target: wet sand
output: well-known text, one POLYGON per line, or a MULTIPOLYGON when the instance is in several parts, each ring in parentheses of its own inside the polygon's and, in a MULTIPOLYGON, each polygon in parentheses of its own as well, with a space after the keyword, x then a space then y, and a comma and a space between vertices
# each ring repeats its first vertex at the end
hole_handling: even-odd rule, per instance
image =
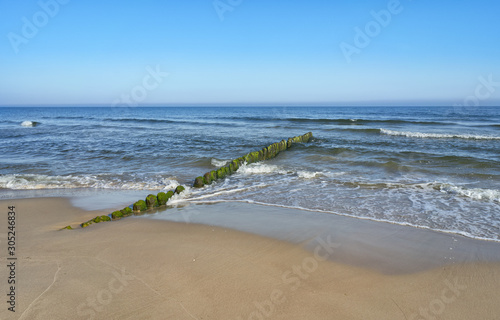
MULTIPOLYGON (((71 206, 70 200, 57 198, 0 201, 5 212, 0 223, 1 263, 6 266, 7 207, 15 204, 17 215, 16 313, 9 312, 5 301, 0 311, 0 319, 495 319, 500 312, 500 305, 497 301, 500 294, 500 244, 492 242, 479 241, 432 231, 343 217, 317 214, 288 209, 237 203, 206 205, 192 205, 140 217, 133 217, 76 230, 58 230, 69 224, 75 225, 111 210, 89 212, 71 206)), ((2 266, 0 273, 3 292, 10 271, 2 266)))

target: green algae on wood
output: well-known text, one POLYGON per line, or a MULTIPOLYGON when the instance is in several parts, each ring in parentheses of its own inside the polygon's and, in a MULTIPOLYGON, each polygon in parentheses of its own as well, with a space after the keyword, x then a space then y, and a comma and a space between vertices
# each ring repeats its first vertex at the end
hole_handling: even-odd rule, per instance
POLYGON ((199 188, 203 187, 205 185, 203 181, 203 176, 202 178, 201 176, 196 178, 194 183, 194 187, 199 188))
POLYGON ((82 227, 80 228, 85 228, 92 224, 92 222, 90 221, 86 222, 85 222, 80 225, 82 227))
MULTIPOLYGON (((281 152, 286 150, 292 147, 293 143, 304 143, 309 141, 312 137, 312 133, 309 132, 303 135, 291 138, 274 143, 257 151, 251 152, 243 156, 228 162, 226 166, 220 168, 206 173, 202 176, 196 178, 195 183, 199 188, 235 173, 245 162, 249 164, 274 158, 281 152)), ((167 193, 161 192, 156 195, 151 194, 144 200, 140 200, 134 203, 132 207, 125 207, 124 209, 115 211, 108 216, 98 216, 79 225, 84 228, 96 223, 105 222, 119 219, 135 214, 140 214, 152 208, 166 205, 169 199, 175 194, 179 194, 185 190, 184 186, 180 185, 173 191, 168 191, 167 193)), ((73 229, 70 225, 62 229, 73 229)))
POLYGON ((166 194, 167 198, 167 203, 168 201, 174 194, 174 192, 172 191, 168 191, 166 194))
POLYGON ((210 173, 210 177, 212 182, 217 180, 218 179, 217 172, 215 171, 211 171, 210 173))
POLYGON ((166 204, 168 200, 167 196, 165 192, 161 192, 157 194, 157 197, 159 206, 163 206, 166 205, 166 204))
POLYGON ((159 207, 158 200, 157 196, 151 194, 146 197, 146 204, 148 208, 159 207))
POLYGON ((135 203, 134 203, 133 207, 133 211, 135 212, 139 212, 147 210, 147 206, 145 201, 144 200, 140 200, 135 203))
POLYGON ((207 173, 200 177, 197 177, 193 183, 193 187, 200 188, 217 180, 226 178, 227 176, 236 172, 241 166, 244 163, 250 164, 265 160, 271 159, 275 157, 280 153, 292 147, 293 143, 297 143, 308 142, 312 137, 312 133, 310 132, 303 135, 281 140, 259 150, 248 153, 245 155, 231 161, 225 166, 207 173))
POLYGON ((92 224, 98 223, 111 221, 111 219, 110 217, 106 215, 101 215, 103 216, 98 216, 88 221, 81 224, 79 225, 83 228, 84 228, 92 224))
POLYGON ((211 178, 211 174, 212 173, 208 172, 204 174, 203 178, 203 182, 205 185, 210 184, 211 184, 212 180, 211 178))
POLYGON ((125 208, 119 211, 122 213, 123 217, 125 217, 129 216, 133 214, 133 210, 129 207, 125 207, 125 208))
POLYGON ((176 194, 180 194, 181 192, 185 191, 185 187, 181 185, 180 185, 176 187, 175 192, 176 194))
POLYGON ((93 220, 94 223, 98 223, 102 222, 111 221, 111 218, 109 216, 103 215, 102 216, 98 216, 95 218, 93 220))
POLYGON ((114 220, 115 220, 119 219, 123 217, 123 213, 120 211, 115 211, 111 213, 113 221, 114 220))

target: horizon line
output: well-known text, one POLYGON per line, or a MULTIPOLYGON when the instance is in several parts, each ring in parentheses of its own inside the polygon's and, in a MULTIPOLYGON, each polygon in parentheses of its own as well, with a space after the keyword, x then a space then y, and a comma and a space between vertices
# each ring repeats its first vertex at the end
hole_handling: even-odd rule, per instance
POLYGON ((375 102, 371 103, 367 102, 336 102, 314 103, 310 102, 296 103, 285 102, 275 103, 268 103, 264 102, 260 103, 229 102, 219 103, 159 103, 139 104, 134 106, 130 105, 116 105, 101 103, 47 103, 35 104, 31 103, 27 104, 0 104, 1 108, 10 107, 103 107, 126 108, 157 107, 446 107, 469 108, 494 107, 500 107, 500 101, 493 101, 487 104, 477 106, 445 103, 433 102, 435 103, 421 101, 412 103, 406 102, 396 103, 398 102, 375 102))

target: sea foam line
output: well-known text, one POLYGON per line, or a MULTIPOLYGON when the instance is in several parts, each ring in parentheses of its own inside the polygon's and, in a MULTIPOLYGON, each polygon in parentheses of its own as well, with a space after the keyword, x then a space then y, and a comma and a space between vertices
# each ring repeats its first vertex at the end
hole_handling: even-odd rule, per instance
POLYGON ((174 188, 179 184, 176 180, 165 178, 160 179, 156 181, 152 180, 143 182, 124 181, 118 178, 101 179, 95 176, 53 176, 28 174, 24 175, 16 174, 11 175, 0 175, 0 189, 25 190, 50 189, 68 189, 83 188, 106 189, 129 190, 164 190, 174 188))
POLYGON ((260 163, 255 163, 251 164, 243 164, 240 168, 236 174, 238 174, 246 176, 251 175, 268 174, 291 175, 295 175, 303 179, 311 179, 322 176, 327 177, 332 177, 346 174, 346 172, 338 172, 312 171, 302 170, 286 169, 280 166, 268 164, 260 163))
POLYGON ((401 131, 397 131, 386 129, 381 128, 380 131, 383 134, 395 136, 402 136, 414 138, 455 138, 462 139, 485 140, 500 140, 500 137, 496 136, 473 135, 471 134, 449 134, 427 133, 415 132, 401 131))
POLYGON ((207 204, 228 203, 233 202, 253 204, 274 207, 299 210, 308 212, 312 212, 324 214, 333 214, 338 216, 342 216, 361 220, 365 220, 379 222, 388 223, 396 225, 405 226, 428 230, 450 234, 462 236, 473 239, 487 241, 500 242, 500 239, 489 238, 485 237, 477 236, 465 231, 457 230, 449 230, 429 227, 429 226, 418 225, 407 222, 392 221, 392 220, 369 217, 359 216, 331 211, 324 210, 318 209, 313 209, 305 208, 297 206, 289 206, 277 204, 273 204, 267 203, 251 200, 219 200, 197 201, 198 200, 185 199, 187 202, 197 204, 207 204))

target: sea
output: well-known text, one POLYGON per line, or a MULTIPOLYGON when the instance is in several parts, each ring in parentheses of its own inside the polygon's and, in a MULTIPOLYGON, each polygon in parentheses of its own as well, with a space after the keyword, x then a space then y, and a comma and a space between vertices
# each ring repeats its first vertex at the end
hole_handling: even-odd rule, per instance
POLYGON ((486 240, 500 241, 500 107, 191 107, 45 107, 0 107, 0 199, 63 196, 83 199, 78 205, 94 210, 96 206, 113 207, 113 199, 134 202, 150 194, 172 189, 180 184, 190 187, 196 177, 224 165, 229 161, 287 138, 312 132, 314 138, 308 143, 299 143, 271 160, 245 165, 230 177, 200 189, 190 188, 173 203, 191 204, 229 202, 235 201, 303 209, 305 214, 335 214, 430 229, 486 240))

